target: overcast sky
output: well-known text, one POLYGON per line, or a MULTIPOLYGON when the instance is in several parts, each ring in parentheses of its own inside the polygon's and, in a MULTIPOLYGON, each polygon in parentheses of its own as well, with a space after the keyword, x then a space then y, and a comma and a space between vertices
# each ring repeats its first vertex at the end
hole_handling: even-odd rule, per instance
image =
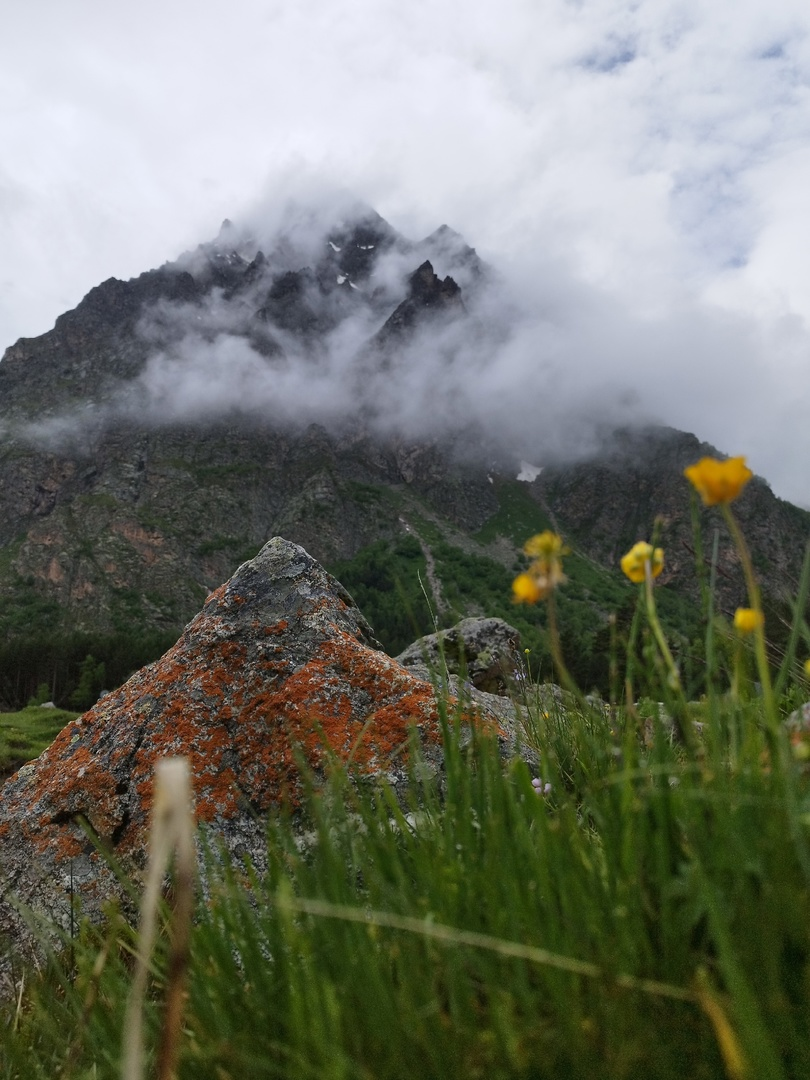
POLYGON ((802 0, 498 0, 228 0, 147 0, 121 5, 105 0, 29 0, 6 5, 0 20, 0 347, 45 331, 100 280, 133 276, 216 234, 222 219, 254 215, 289 191, 336 183, 358 194, 408 237, 418 239, 446 221, 500 271, 546 328, 497 369, 516 382, 546 380, 556 409, 584 388, 609 387, 642 413, 687 430, 748 461, 782 496, 810 507, 810 16, 802 0))

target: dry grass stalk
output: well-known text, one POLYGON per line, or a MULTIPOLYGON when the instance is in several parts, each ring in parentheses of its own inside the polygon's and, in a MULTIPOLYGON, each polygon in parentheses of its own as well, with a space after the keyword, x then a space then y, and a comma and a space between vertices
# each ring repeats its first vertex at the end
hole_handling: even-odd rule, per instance
POLYGON ((123 1080, 142 1080, 144 1064, 143 1014, 150 963, 156 939, 163 883, 173 855, 175 860, 174 907, 170 928, 170 951, 168 967, 164 1019, 158 1054, 157 1080, 170 1080, 174 1075, 182 1018, 184 980, 187 967, 194 894, 195 861, 194 842, 194 824, 189 764, 186 758, 167 758, 157 764, 155 772, 155 789, 146 883, 142 900, 139 945, 124 1030, 123 1080))

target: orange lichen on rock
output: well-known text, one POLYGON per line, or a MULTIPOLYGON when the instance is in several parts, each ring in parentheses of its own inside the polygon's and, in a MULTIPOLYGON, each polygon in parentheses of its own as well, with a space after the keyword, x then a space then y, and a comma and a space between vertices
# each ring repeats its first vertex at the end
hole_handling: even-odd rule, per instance
POLYGON ((82 846, 75 836, 53 826, 62 822, 85 821, 102 840, 111 837, 120 822, 121 810, 115 782, 109 771, 85 745, 69 746, 64 757, 48 751, 39 760, 35 780, 29 791, 33 812, 27 823, 31 844, 40 852, 61 840, 66 846, 58 849, 64 857, 69 857, 82 846), (29 827, 34 819, 37 824, 36 829, 29 827))
POLYGON ((205 606, 206 608, 215 602, 221 602, 225 595, 228 583, 226 582, 210 593, 206 599, 205 606))
POLYGON ((385 768, 392 755, 401 755, 415 726, 423 740, 437 744, 441 741, 434 688, 409 674, 391 659, 362 645, 348 633, 335 628, 333 636, 323 642, 316 655, 274 690, 257 695, 241 713, 235 739, 242 770, 260 790, 261 806, 279 798, 282 788, 297 787, 295 755, 296 748, 310 768, 321 769, 331 754, 365 772, 385 768))
MULTIPOLYGON (((68 725, 44 754, 8 781, 0 808, 0 856, 6 873, 21 884, 23 899, 41 895, 42 881, 53 881, 55 908, 65 899, 60 877, 68 859, 91 851, 78 823, 83 820, 122 857, 142 863, 151 809, 155 763, 164 756, 185 755, 191 766, 196 816, 234 845, 248 834, 263 842, 254 813, 300 797, 303 787, 299 763, 316 774, 326 769, 333 757, 364 775, 383 774, 407 782, 406 753, 413 731, 428 754, 440 754, 441 728, 434 688, 370 645, 369 627, 331 579, 300 547, 275 539, 210 596, 174 646, 160 660, 138 672, 76 722, 68 725), (39 868, 35 873, 27 866, 33 850, 39 868)), ((105 891, 97 882, 105 872, 97 864, 82 886, 82 901, 92 907, 105 891)))

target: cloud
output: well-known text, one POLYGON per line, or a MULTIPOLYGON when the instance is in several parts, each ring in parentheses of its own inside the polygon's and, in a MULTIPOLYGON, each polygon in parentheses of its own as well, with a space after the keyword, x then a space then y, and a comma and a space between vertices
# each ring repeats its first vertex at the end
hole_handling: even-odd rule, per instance
MULTIPOLYGON (((26 438, 56 446, 93 439, 103 427, 122 419, 156 426, 232 420, 290 428, 316 423, 335 430, 352 427, 413 439, 483 431, 492 443, 530 461, 572 460, 596 453, 605 430, 623 424, 664 423, 709 436, 722 451, 747 453, 758 473, 780 477, 780 493, 801 502, 806 488, 804 468, 810 440, 798 422, 791 432, 789 457, 760 417, 765 413, 799 419, 808 401, 771 375, 775 355, 800 377, 810 338, 801 319, 762 320, 692 298, 665 312, 633 312, 609 290, 579 280, 563 260, 533 256, 504 265, 477 290, 461 239, 445 231, 425 245, 396 241, 377 258, 372 276, 352 292, 348 278, 337 288, 334 247, 340 215, 357 213, 356 205, 343 194, 306 191, 307 209, 255 208, 251 221, 224 229, 220 258, 228 260, 229 243, 246 253, 243 268, 261 246, 267 256, 251 285, 230 296, 215 287, 202 304, 161 302, 148 310, 138 327, 146 360, 141 375, 92 408, 34 423, 26 438), (370 343, 406 292, 406 278, 426 255, 432 256, 440 274, 454 273, 465 285, 466 316, 430 322, 399 342, 396 354, 383 356, 370 343), (307 336, 267 314, 266 297, 281 274, 311 266, 303 298, 317 322, 317 334, 307 336), (330 290, 325 295, 317 280, 326 273, 330 290)), ((186 255, 181 262, 203 274, 203 254, 186 255)))
MULTIPOLYGON (((316 0, 306 5, 235 0, 225 16, 213 0, 199 0, 191 24, 187 3, 146 0, 135 10, 90 0, 67 6, 44 2, 16 6, 0 45, 2 170, 0 177, 0 342, 42 332, 91 287, 111 275, 128 278, 213 234, 222 218, 276 213, 285 188, 314 186, 326 178, 368 201, 406 235, 421 236, 447 221, 504 274, 527 313, 491 370, 476 381, 507 425, 531 410, 514 401, 540 383, 544 401, 587 408, 606 400, 694 431, 730 451, 747 452, 780 493, 810 504, 810 483, 801 475, 810 294, 810 214, 803 195, 810 185, 810 18, 800 0, 781 0, 765 8, 755 0, 645 0, 641 3, 504 0, 495 16, 484 0, 316 0)), ((452 408, 477 408, 463 385, 452 408)), ((230 349, 227 327, 217 347, 230 349)))

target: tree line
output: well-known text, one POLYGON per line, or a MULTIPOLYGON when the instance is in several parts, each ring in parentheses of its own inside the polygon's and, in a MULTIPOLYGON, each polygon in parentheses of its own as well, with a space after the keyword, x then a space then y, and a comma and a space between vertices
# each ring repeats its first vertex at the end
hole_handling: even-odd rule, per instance
POLYGON ((114 634, 62 633, 24 637, 11 637, 0 643, 0 711, 15 711, 34 701, 52 701, 60 707, 84 710, 92 706, 102 692, 118 687, 135 671, 158 658, 177 641, 180 631, 146 630, 114 634))

